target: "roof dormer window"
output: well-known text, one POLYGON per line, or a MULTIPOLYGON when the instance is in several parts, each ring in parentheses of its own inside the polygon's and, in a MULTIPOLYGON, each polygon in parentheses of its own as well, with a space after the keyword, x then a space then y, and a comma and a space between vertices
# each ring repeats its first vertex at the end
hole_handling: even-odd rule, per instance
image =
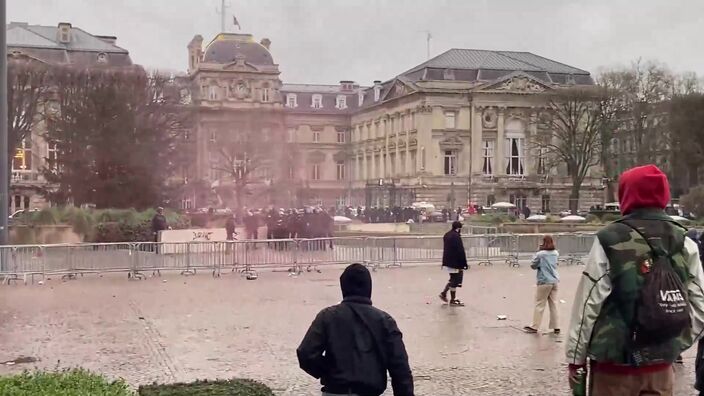
POLYGON ((102 52, 97 55, 97 62, 103 64, 107 63, 108 58, 106 53, 105 53, 102 52))
POLYGON ((322 100, 322 95, 318 94, 313 94, 312 97, 311 107, 317 109, 319 109, 323 107, 322 100))
POLYGON ((339 109, 345 109, 347 108, 346 97, 345 95, 338 95, 336 99, 336 108, 339 109))
POLYGON ((358 93, 358 106, 361 107, 363 105, 364 99, 365 94, 364 93, 361 89, 358 93))
POLYGON ((381 87, 382 89, 381 81, 377 81, 374 81, 373 94, 374 92, 374 101, 377 102, 380 100, 381 96, 381 87))
POLYGON ((287 94, 286 97, 286 106, 290 108, 296 108, 297 106, 297 95, 295 94, 287 94))

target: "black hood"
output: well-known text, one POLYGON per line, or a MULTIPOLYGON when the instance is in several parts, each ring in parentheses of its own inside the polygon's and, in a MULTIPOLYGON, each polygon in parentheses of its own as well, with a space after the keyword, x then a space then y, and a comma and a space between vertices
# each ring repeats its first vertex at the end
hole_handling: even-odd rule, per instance
POLYGON ((346 268, 340 278, 340 283, 343 297, 357 296, 371 299, 372 289, 372 281, 370 273, 364 265, 355 263, 346 268))

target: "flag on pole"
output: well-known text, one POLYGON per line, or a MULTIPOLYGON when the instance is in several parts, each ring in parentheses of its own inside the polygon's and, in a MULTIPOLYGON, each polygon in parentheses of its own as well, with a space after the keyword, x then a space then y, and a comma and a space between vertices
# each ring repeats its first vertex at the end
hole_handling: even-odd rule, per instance
POLYGON ((233 15, 233 25, 237 27, 240 31, 241 30, 241 26, 238 21, 236 17, 236 16, 233 15))

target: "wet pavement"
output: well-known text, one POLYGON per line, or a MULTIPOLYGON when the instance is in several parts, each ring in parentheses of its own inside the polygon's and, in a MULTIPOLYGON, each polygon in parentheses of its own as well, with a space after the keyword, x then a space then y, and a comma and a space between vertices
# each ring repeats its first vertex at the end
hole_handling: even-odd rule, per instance
MULTIPOLYGON (((282 395, 318 395, 319 385, 298 368, 295 349, 316 313, 325 306, 337 303, 341 298, 338 283, 341 268, 322 268, 322 273, 305 273, 298 277, 290 277, 285 273, 260 272, 258 280, 249 281, 236 274, 228 274, 217 280, 205 274, 188 277, 166 273, 163 277, 130 282, 122 275, 88 276, 71 281, 50 280, 44 284, 0 286, 0 362, 13 361, 21 357, 38 358, 38 362, 0 365, 0 375, 35 367, 53 369, 80 366, 125 379, 133 385, 155 382, 186 381, 202 378, 247 377, 264 381, 282 395)), ((490 267, 473 267, 465 276, 465 285, 458 295, 468 306, 461 308, 451 308, 441 304, 436 296, 446 281, 446 274, 437 266, 427 266, 381 269, 374 273, 374 304, 394 315, 404 335, 419 395, 567 395, 563 336, 526 334, 520 330, 531 319, 535 275, 526 265, 515 270, 499 263, 490 267), (498 321, 496 315, 506 315, 508 320, 498 321)), ((561 321, 566 329, 573 292, 582 267, 561 267, 562 281, 559 292, 561 321)), ((685 353, 685 364, 677 368, 677 395, 693 395, 694 348, 685 353)))

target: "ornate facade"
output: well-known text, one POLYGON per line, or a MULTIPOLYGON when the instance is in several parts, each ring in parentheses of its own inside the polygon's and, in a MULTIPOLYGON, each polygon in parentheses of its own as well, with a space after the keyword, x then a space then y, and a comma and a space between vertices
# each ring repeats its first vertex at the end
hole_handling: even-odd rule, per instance
MULTIPOLYGON (((289 172, 283 177, 295 186, 296 200, 289 196, 290 204, 319 204, 325 206, 404 206, 416 201, 429 201, 439 207, 464 206, 469 202, 485 205, 500 201, 510 201, 520 206, 529 205, 533 210, 556 211, 568 209, 571 183, 563 167, 549 167, 541 151, 527 143, 538 134, 536 116, 547 104, 546 92, 574 85, 594 85, 589 73, 530 53, 456 49, 450 50, 385 82, 379 81, 365 87, 350 81, 342 81, 337 85, 282 84, 269 51, 270 42, 265 39, 257 44, 250 35, 222 34, 202 50, 199 36, 189 45, 190 75, 203 95, 216 87, 218 94, 199 102, 201 117, 199 125, 199 175, 212 183, 207 171, 208 151, 203 148, 207 129, 214 123, 222 123, 224 133, 238 133, 232 126, 236 112, 253 119, 264 119, 291 144, 286 148, 297 153, 289 158, 289 172), (251 103, 243 104, 243 100, 254 90, 260 92, 251 103), (262 87, 269 87, 268 101, 261 101, 262 87), (213 54, 227 51, 229 55, 219 58, 213 54), (232 79, 240 81, 233 88, 232 79)), ((580 201, 580 208, 602 203, 601 177, 595 174, 586 180, 580 201)))

